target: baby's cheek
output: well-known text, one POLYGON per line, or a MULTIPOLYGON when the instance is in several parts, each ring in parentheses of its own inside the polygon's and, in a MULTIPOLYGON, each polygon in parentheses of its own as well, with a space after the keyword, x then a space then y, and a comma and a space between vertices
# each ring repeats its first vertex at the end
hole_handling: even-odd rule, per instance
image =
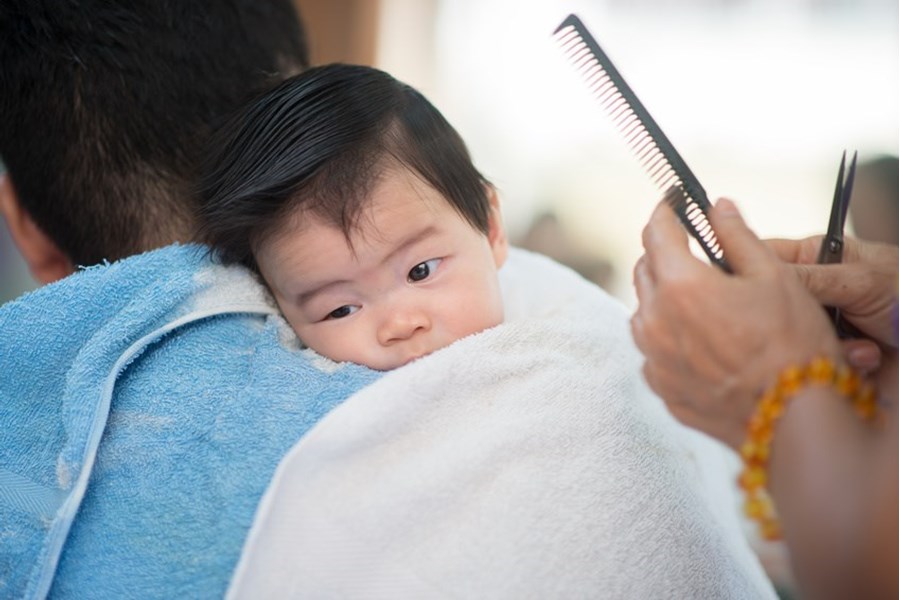
POLYGON ((504 320, 504 313, 502 303, 498 303, 494 306, 494 310, 490 314, 485 323, 483 329, 491 328, 501 324, 504 320))
POLYGON ((499 295, 488 294, 481 296, 465 306, 469 307, 464 312, 464 318, 468 319, 467 334, 477 333, 486 329, 497 326, 503 322, 504 316, 502 301, 499 295))

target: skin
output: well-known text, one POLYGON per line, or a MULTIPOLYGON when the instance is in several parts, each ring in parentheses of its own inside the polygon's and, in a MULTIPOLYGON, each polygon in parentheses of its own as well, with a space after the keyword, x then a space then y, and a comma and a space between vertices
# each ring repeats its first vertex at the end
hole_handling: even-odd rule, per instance
POLYGON ((860 352, 880 392, 879 401, 887 419, 877 428, 856 418, 845 399, 831 389, 807 387, 793 399, 779 422, 772 445, 769 488, 775 499, 799 585, 811 597, 897 597, 897 258, 897 247, 847 240, 842 265, 814 265, 821 239, 760 241, 747 227, 732 202, 721 199, 709 217, 735 273, 729 276, 691 255, 686 236, 672 211, 662 203, 654 212, 642 236, 646 253, 637 263, 634 274, 639 306, 631 322, 634 339, 645 356, 645 378, 677 418, 737 449, 745 437, 746 424, 760 396, 786 365, 807 363, 814 356, 826 356, 841 365, 845 359, 858 366, 860 352), (845 317, 871 339, 841 346, 821 305, 840 306, 845 317))
POLYGON ((33 278, 41 284, 47 284, 63 278, 75 272, 73 263, 58 247, 55 242, 40 229, 19 201, 18 195, 8 174, 4 173, 0 175, 0 215, 6 223, 12 239, 26 263, 33 278))
POLYGON ((644 375, 651 387, 667 401, 670 409, 683 422, 713 435, 736 449, 743 440, 745 425, 762 391, 773 382, 784 365, 803 364, 819 354, 841 362, 841 347, 831 329, 824 310, 775 253, 748 231, 732 203, 723 200, 709 215, 726 255, 739 276, 731 276, 709 266, 689 253, 687 237, 673 212, 662 203, 655 211, 642 236, 646 252, 635 267, 635 284, 640 306, 631 323, 634 340, 645 355, 644 375))
POLYGON ((820 304, 840 306, 846 318, 873 340, 887 348, 897 348, 897 330, 894 322, 894 305, 896 301, 898 250, 897 246, 887 244, 862 242, 853 238, 845 238, 842 264, 820 265, 815 264, 822 236, 814 236, 800 240, 771 240, 767 243, 781 260, 789 264, 789 268, 820 304))
POLYGON ((473 228, 437 191, 409 170, 391 166, 384 172, 372 190, 358 226, 347 236, 338 228, 301 211, 284 228, 259 246, 256 257, 260 270, 288 322, 308 347, 335 361, 357 363, 379 370, 391 370, 462 339, 503 322, 503 307, 497 273, 507 257, 508 245, 501 223, 498 199, 490 189, 490 225, 487 235, 473 228))

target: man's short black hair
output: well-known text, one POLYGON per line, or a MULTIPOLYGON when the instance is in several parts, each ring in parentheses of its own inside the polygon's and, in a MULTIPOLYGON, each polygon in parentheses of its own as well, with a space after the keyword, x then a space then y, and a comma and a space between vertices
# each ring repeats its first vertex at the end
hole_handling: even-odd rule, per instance
POLYGON ((379 176, 390 164, 407 168, 433 187, 477 230, 488 233, 489 223, 488 181, 475 169, 462 138, 423 95, 382 71, 370 67, 336 64, 313 68, 290 79, 250 104, 212 138, 208 160, 201 178, 201 232, 224 262, 242 264, 258 271, 253 252, 265 237, 278 232, 288 216, 302 209, 343 230, 348 239, 379 176))
POLYGON ((248 99, 309 65, 303 30, 291 0, 124 0, 4 0, 0 5, 0 154, 23 206, 39 226, 75 264, 86 265, 118 258, 193 236, 195 208, 192 203, 201 149, 216 122, 248 99))

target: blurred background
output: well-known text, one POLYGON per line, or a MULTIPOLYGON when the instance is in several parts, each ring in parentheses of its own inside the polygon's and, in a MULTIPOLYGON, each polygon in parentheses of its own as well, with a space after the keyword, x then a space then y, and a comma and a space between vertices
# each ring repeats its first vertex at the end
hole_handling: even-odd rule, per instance
MULTIPOLYGON (((379 66, 424 92, 466 139, 477 166, 500 189, 507 228, 513 240, 569 263, 632 307, 631 267, 641 252, 639 232, 662 193, 654 187, 625 143, 552 40, 551 33, 570 11, 578 14, 713 198, 727 196, 737 201, 752 227, 763 237, 802 236, 824 231, 842 150, 859 150, 861 160, 898 153, 898 2, 892 0, 364 0, 296 0, 309 32, 314 62, 352 62, 379 66)), ((857 193, 884 197, 872 212, 852 217, 850 227, 871 225, 897 242, 897 162, 888 160, 886 183, 857 183, 857 193)), ((0 302, 34 286, 3 230, 0 234, 0 302)), ((853 206, 871 203, 854 197, 853 206)))

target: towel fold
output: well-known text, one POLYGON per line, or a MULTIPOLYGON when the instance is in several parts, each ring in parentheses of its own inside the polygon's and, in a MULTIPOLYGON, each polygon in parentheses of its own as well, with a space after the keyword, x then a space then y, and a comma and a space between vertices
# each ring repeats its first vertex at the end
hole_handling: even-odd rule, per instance
POLYGON ((774 592, 742 534, 721 467, 723 448, 677 424, 639 377, 640 357, 631 342, 625 309, 602 291, 547 259, 515 250, 501 273, 508 321, 392 372, 353 396, 318 423, 284 458, 262 502, 229 591, 229 598, 775 598, 774 592))

